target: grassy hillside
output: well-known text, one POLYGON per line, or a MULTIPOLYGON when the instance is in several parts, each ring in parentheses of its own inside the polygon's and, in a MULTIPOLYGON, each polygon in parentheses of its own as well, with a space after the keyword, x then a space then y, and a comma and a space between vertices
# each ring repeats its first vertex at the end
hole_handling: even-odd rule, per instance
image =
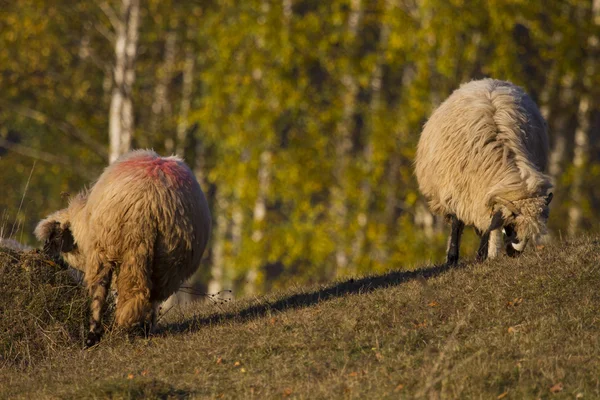
POLYGON ((347 281, 325 287, 298 288, 256 299, 244 299, 223 305, 207 304, 169 313, 161 322, 160 333, 149 339, 129 339, 115 334, 106 336, 98 347, 83 351, 79 345, 57 345, 35 364, 21 369, 7 365, 0 370, 0 397, 45 398, 301 398, 506 398, 600 398, 600 238, 585 238, 529 251, 521 258, 462 265, 456 268, 425 267, 415 272, 399 272, 347 281))

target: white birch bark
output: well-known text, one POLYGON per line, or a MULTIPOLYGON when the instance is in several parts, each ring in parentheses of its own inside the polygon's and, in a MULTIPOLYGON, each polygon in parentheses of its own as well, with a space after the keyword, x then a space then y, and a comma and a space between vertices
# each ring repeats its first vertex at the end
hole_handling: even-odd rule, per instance
MULTIPOLYGON (((171 117, 171 105, 168 98, 169 84, 172 78, 174 69, 176 50, 176 33, 171 31, 166 34, 164 49, 164 56, 162 64, 158 72, 157 83, 154 91, 153 102, 151 106, 150 128, 150 133, 155 137, 160 132, 161 119, 171 117)), ((167 154, 172 153, 173 149, 173 137, 165 137, 165 150, 167 154)))
MULTIPOLYGON (((363 156, 365 167, 364 174, 360 190, 359 207, 359 211, 357 216, 358 228, 352 248, 352 264, 357 265, 360 261, 363 255, 366 241, 366 232, 369 221, 369 206, 372 196, 372 187, 371 180, 373 168, 374 134, 374 126, 371 122, 371 129, 363 150, 363 156)), ((383 66, 390 32, 390 28, 385 20, 387 13, 392 9, 392 0, 386 0, 382 18, 384 19, 381 26, 379 43, 377 47, 377 60, 373 70, 370 84, 371 88, 371 98, 369 106, 369 111, 371 120, 378 117, 381 105, 381 93, 383 81, 383 66)))
MULTIPOLYGON (((586 49, 587 55, 583 63, 582 92, 580 96, 577 114, 577 127, 575 131, 574 143, 573 166, 573 179, 570 193, 571 199, 571 203, 568 214, 569 220, 568 232, 571 236, 575 235, 580 231, 583 214, 584 186, 584 177, 589 156, 589 149, 590 145, 589 140, 590 135, 592 110, 596 107, 593 91, 595 92, 594 81, 597 71, 597 57, 600 46, 600 39, 598 35, 598 29, 593 29, 588 37, 586 49)), ((592 27, 598 27, 600 18, 600 0, 593 0, 590 16, 592 19, 592 27)))
POLYGON ((195 63, 195 54, 191 45, 186 45, 183 74, 182 93, 180 107, 180 116, 177 128, 177 142, 176 153, 183 157, 185 153, 186 146, 188 142, 189 124, 189 114, 191 106, 191 100, 193 92, 193 78, 195 63))
POLYGON ((122 154, 130 150, 134 126, 134 120, 132 98, 132 87, 135 80, 135 61, 137 50, 140 9, 138 0, 122 0, 121 14, 116 27, 114 80, 110 109, 109 122, 109 138, 110 144, 109 161, 113 162, 122 154))
MULTIPOLYGON (((348 256, 346 242, 346 231, 348 214, 347 197, 347 170, 349 162, 349 153, 351 149, 351 133, 353 118, 356 107, 356 99, 359 87, 356 78, 351 72, 347 72, 341 79, 344 90, 342 97, 342 117, 336 129, 336 141, 334 173, 336 184, 331 191, 331 210, 336 239, 335 262, 335 269, 332 276, 340 276, 348 268, 348 256)), ((362 7, 361 0, 351 0, 351 8, 348 21, 349 42, 353 44, 357 34, 360 20, 362 15, 362 7)))
POLYGON ((223 289, 224 278, 225 244, 228 227, 228 223, 227 212, 229 207, 229 203, 221 188, 217 188, 215 199, 215 215, 216 226, 214 227, 212 251, 211 277, 209 281, 207 290, 209 294, 216 294, 223 289))

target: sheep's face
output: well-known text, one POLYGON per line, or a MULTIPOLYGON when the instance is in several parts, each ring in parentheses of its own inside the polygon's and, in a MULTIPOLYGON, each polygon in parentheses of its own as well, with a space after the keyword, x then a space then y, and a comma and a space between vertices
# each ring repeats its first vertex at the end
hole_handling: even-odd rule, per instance
POLYGON ((62 210, 39 222, 35 230, 36 237, 45 243, 43 249, 46 254, 55 257, 62 256, 68 264, 77 269, 83 270, 84 265, 82 256, 76 243, 71 230, 70 221, 64 219, 60 213, 66 210, 62 210))
POLYGON ((549 215, 549 204, 552 199, 552 192, 544 197, 531 198, 512 202, 514 209, 510 211, 510 216, 505 219, 504 230, 506 234, 506 250, 508 255, 513 257, 518 255, 523 252, 529 240, 539 235, 545 234, 548 231, 546 226, 549 215))
POLYGON ((76 269, 83 271, 85 270, 85 258, 78 245, 73 233, 71 224, 72 218, 80 212, 85 204, 85 196, 79 196, 72 200, 68 208, 57 211, 38 223, 34 233, 38 239, 44 243, 43 251, 51 256, 55 257, 62 256, 69 265, 76 269))

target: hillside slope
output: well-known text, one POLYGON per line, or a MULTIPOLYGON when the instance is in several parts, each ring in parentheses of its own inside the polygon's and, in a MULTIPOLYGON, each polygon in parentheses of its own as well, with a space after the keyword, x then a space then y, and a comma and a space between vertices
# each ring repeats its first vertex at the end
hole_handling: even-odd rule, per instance
POLYGON ((158 334, 150 339, 128 340, 122 336, 108 334, 98 347, 84 351, 78 346, 58 348, 35 366, 21 371, 7 366, 0 371, 0 397, 34 398, 296 398, 301 399, 340 398, 600 398, 600 239, 595 237, 559 243, 535 251, 530 249, 519 259, 503 258, 481 264, 465 264, 453 269, 426 267, 414 272, 399 272, 347 281, 325 287, 296 288, 284 293, 221 305, 206 304, 166 314, 158 334))

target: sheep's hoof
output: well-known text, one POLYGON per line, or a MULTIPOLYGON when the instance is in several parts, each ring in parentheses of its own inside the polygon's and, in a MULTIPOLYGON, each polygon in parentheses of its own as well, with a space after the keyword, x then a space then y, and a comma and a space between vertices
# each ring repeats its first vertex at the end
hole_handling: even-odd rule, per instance
POLYGON ((85 347, 88 348, 89 348, 97 344, 100 340, 100 336, 98 333, 92 332, 88 332, 88 334, 85 343, 85 347))
POLYGON ((513 247, 511 243, 509 243, 506 247, 506 252, 509 257, 516 257, 520 256, 522 252, 515 249, 513 247))
POLYGON ((452 267, 457 265, 458 263, 458 256, 450 255, 447 258, 447 260, 445 266, 448 267, 452 267))

